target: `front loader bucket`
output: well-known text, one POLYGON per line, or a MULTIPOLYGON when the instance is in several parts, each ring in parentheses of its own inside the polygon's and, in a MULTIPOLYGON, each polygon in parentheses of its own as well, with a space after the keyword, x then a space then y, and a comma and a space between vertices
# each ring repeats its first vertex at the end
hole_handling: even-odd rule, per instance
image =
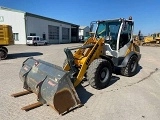
POLYGON ((27 90, 33 92, 37 95, 38 99, 37 100, 43 104, 46 104, 52 107, 60 114, 62 114, 71 110, 76 107, 80 106, 81 104, 80 100, 71 81, 70 76, 70 72, 65 71, 60 67, 46 62, 41 60, 36 60, 32 58, 29 58, 25 61, 24 62, 19 74, 21 80, 22 80, 24 84, 23 88, 27 90))

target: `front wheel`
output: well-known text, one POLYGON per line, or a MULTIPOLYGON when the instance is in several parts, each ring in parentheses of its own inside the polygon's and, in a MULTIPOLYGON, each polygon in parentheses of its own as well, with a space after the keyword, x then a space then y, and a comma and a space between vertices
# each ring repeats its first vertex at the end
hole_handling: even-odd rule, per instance
POLYGON ((87 80, 88 80, 90 85, 94 88, 98 89, 102 89, 106 87, 107 87, 108 83, 109 84, 112 74, 112 66, 110 62, 104 59, 95 59, 90 65, 87 71, 87 80))
POLYGON ((126 66, 127 67, 121 68, 121 74, 128 77, 134 76, 136 74, 138 66, 138 57, 136 55, 132 55, 134 56, 131 56, 126 66))
POLYGON ((8 53, 5 49, 1 48, 0 49, 0 60, 3 60, 7 58, 7 55, 8 53))

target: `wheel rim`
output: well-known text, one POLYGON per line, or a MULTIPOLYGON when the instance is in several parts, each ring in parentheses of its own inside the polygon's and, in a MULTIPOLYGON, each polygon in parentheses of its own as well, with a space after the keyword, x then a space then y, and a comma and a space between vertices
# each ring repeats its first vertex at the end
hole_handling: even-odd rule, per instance
POLYGON ((131 72, 134 72, 137 66, 137 64, 136 60, 133 60, 130 67, 131 68, 131 72))
POLYGON ((100 75, 100 79, 101 83, 103 83, 107 81, 109 77, 109 71, 107 67, 106 67, 102 69, 99 75, 100 75))

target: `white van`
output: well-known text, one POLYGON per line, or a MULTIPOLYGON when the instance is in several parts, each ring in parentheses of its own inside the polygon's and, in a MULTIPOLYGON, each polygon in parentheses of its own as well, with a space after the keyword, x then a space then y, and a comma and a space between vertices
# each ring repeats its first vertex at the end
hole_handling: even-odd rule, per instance
POLYGON ((27 36, 27 40, 26 44, 29 45, 36 45, 34 46, 39 45, 47 45, 48 44, 47 40, 42 40, 44 39, 39 36, 27 36))

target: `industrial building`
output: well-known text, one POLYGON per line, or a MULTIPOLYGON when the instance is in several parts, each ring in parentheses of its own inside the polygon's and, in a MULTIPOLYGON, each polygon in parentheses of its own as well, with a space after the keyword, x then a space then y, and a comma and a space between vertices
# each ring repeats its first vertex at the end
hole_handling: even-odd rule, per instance
POLYGON ((89 35, 90 30, 89 26, 80 26, 79 29, 79 39, 82 40, 85 38, 83 37, 88 37, 89 35))
POLYGON ((54 44, 76 42, 78 42, 79 32, 79 25, 74 24, 58 20, 42 16, 26 12, 13 9, 4 7, 0 7, 0 24, 12 25, 13 36, 15 41, 15 44, 26 44, 26 37, 29 36, 39 36, 48 41, 48 43, 54 44))

